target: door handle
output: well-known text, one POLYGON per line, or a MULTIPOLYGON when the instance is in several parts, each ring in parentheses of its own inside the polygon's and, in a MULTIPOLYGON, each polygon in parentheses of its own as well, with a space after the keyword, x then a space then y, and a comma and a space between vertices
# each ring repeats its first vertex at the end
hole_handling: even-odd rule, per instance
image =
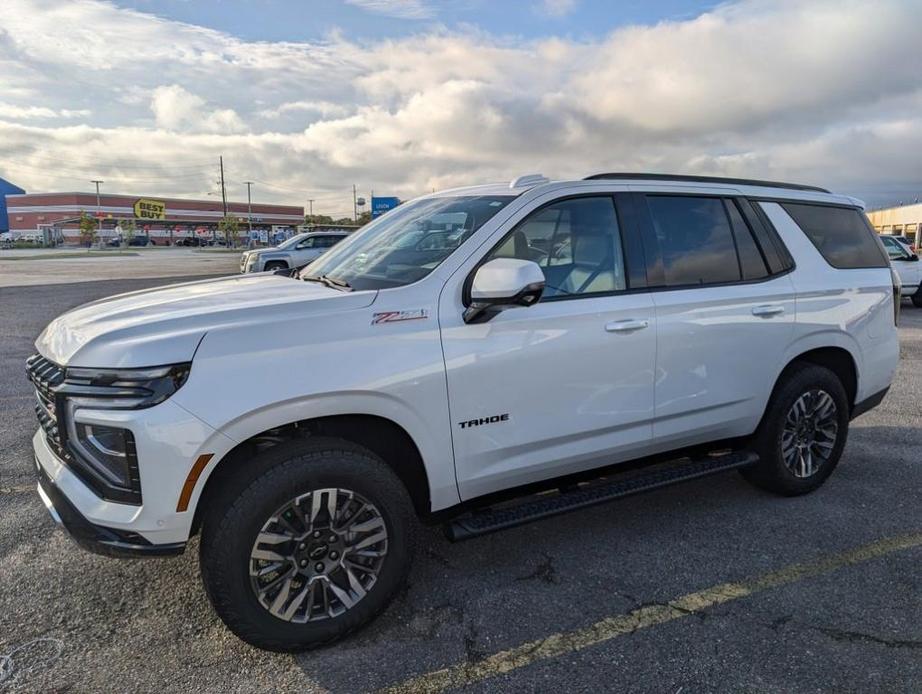
POLYGON ((629 320, 614 321, 605 325, 605 331, 610 332, 623 333, 632 332, 646 328, 650 325, 648 320, 627 319, 629 320))
POLYGON ((753 308, 752 311, 752 315, 762 317, 769 317, 783 314, 785 311, 784 307, 780 305, 761 305, 753 308))

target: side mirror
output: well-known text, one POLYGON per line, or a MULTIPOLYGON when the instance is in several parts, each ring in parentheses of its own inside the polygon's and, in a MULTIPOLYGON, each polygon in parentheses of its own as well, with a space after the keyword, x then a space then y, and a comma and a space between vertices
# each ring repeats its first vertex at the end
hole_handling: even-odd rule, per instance
POLYGON ((535 262, 511 258, 497 258, 484 264, 476 271, 471 288, 471 305, 464 311, 463 318, 466 323, 479 323, 486 322, 504 309, 519 306, 529 306, 538 302, 546 285, 543 272, 535 262))

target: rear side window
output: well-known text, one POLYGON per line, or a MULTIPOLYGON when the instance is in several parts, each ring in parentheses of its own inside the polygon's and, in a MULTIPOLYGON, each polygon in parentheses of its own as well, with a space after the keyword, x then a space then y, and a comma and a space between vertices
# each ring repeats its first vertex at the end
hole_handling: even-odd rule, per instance
POLYGON ((785 202, 780 204, 803 231, 827 262, 835 268, 846 269, 887 267, 888 261, 863 214, 858 209, 785 202))
POLYGON ((647 200, 656 236, 662 255, 665 284, 671 287, 714 284, 741 281, 741 273, 732 229, 722 200, 718 198, 650 195, 647 200))

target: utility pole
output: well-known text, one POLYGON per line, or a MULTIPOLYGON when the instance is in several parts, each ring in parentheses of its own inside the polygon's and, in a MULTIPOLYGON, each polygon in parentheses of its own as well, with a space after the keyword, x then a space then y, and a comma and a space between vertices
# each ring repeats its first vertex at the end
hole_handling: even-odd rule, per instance
POLYGON ((357 185, 353 184, 353 196, 354 210, 354 214, 353 219, 357 224, 357 197, 356 186, 357 185))
POLYGON ((99 242, 101 244, 103 243, 102 236, 102 220, 100 200, 100 185, 105 181, 99 180, 91 180, 91 182, 95 184, 96 190, 96 210, 98 230, 99 242))
MULTIPOLYGON (((224 176, 223 155, 219 155, 220 175, 220 180, 222 196, 223 210, 223 215, 225 219, 228 213, 225 182, 224 176)), ((216 240, 216 228, 213 232, 213 241, 216 240)))
POLYGON ((309 218, 308 227, 312 229, 314 225, 313 214, 313 205, 314 199, 309 199, 309 218))
MULTIPOLYGON (((247 188, 248 212, 248 239, 252 239, 252 220, 251 197, 251 185, 254 183, 251 181, 245 181, 247 188)), ((234 241, 234 245, 236 245, 236 238, 234 241)))

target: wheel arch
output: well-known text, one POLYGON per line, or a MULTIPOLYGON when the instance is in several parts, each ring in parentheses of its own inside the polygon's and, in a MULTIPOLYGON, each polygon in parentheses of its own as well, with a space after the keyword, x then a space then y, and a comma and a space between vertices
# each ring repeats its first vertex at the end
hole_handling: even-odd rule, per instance
POLYGON ((395 473, 407 489, 418 515, 423 516, 431 513, 431 488, 428 474, 418 445, 403 426, 383 416, 370 414, 335 414, 293 421, 259 432, 239 442, 224 454, 210 469, 196 500, 190 535, 196 533, 200 527, 203 513, 210 506, 229 502, 259 473, 259 468, 245 467, 246 461, 283 442, 319 436, 340 439, 363 446, 382 459, 395 473))
POLYGON ((853 351, 840 342, 836 344, 828 344, 807 348, 788 357, 785 364, 776 377, 773 387, 772 394, 776 390, 787 373, 798 363, 809 363, 827 368, 835 374, 842 384, 848 397, 849 406, 853 408, 858 400, 859 386, 859 361, 853 351))

